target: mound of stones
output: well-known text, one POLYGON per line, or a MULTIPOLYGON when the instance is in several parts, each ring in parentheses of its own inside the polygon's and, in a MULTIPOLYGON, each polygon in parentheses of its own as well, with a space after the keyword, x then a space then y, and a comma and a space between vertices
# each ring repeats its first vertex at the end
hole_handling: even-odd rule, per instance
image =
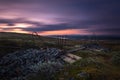
POLYGON ((90 44, 85 44, 81 46, 83 50, 84 49, 87 50, 100 51, 108 52, 109 50, 110 49, 105 48, 102 46, 96 43, 92 43, 90 44))
POLYGON ((64 62, 59 58, 62 53, 59 49, 53 48, 49 48, 45 49, 30 49, 18 51, 15 52, 7 55, 1 58, 0 61, 0 79, 5 80, 25 80, 27 76, 32 75, 30 74, 35 74, 40 71, 41 72, 43 72, 47 74, 51 74, 55 72, 63 67, 64 62))

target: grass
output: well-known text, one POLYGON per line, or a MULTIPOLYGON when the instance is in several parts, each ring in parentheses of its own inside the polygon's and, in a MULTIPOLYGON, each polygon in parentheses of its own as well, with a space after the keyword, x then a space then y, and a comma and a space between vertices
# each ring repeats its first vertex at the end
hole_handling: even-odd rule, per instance
POLYGON ((120 52, 119 50, 115 51, 114 49, 114 51, 106 52, 99 52, 86 50, 84 51, 85 50, 80 50, 80 51, 73 53, 75 54, 82 57, 82 59, 68 66, 65 66, 64 70, 57 74, 56 74, 58 78, 57 80, 59 80, 60 77, 65 78, 62 80, 67 80, 71 77, 72 77, 76 80, 103 80, 101 79, 108 80, 119 80, 120 78, 120 68, 119 68, 120 66, 116 65, 114 65, 112 60, 111 60, 114 56, 116 59, 116 56, 114 55, 118 54, 116 55, 120 54, 119 52, 120 52), (86 79, 86 77, 82 77, 82 78, 78 76, 77 75, 82 72, 85 72, 90 75, 90 77, 89 75, 86 79), (68 75, 64 76, 64 72, 67 72, 68 75))

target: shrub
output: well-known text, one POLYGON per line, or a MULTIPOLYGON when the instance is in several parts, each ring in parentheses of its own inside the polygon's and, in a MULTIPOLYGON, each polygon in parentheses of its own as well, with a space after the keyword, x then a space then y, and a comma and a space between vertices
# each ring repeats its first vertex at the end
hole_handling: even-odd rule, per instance
POLYGON ((112 63, 116 65, 120 65, 120 52, 116 53, 112 56, 112 63))

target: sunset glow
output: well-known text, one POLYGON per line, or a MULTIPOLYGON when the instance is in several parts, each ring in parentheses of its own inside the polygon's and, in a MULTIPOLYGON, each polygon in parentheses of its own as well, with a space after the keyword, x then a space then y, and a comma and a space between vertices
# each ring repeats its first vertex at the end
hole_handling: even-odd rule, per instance
POLYGON ((53 31, 49 31, 39 32, 39 35, 75 35, 79 34, 82 35, 89 34, 88 32, 87 34, 84 30, 72 29, 71 30, 69 29, 67 30, 63 30, 53 31))
POLYGON ((12 27, 16 27, 25 28, 32 26, 33 25, 23 23, 19 23, 14 26, 12 27))
POLYGON ((3 31, 6 32, 10 32, 21 33, 29 33, 31 32, 23 31, 20 29, 11 29, 13 30, 3 31))

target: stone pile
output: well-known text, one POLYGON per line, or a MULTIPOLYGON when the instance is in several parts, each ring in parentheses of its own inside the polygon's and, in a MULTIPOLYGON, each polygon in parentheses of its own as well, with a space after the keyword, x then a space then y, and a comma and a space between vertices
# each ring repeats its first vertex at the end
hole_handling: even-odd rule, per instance
POLYGON ((100 51, 108 52, 110 50, 106 48, 105 48, 102 46, 96 43, 92 43, 90 44, 85 44, 81 46, 83 48, 81 49, 87 50, 100 51))
POLYGON ((0 59, 0 79, 5 80, 24 80, 28 75, 33 74, 34 74, 40 71, 42 72, 46 72, 46 74, 51 74, 51 73, 56 71, 62 67, 64 63, 64 62, 58 57, 62 54, 60 50, 55 48, 49 48, 45 49, 39 49, 41 50, 34 49, 30 49, 18 51, 7 55, 0 59))

